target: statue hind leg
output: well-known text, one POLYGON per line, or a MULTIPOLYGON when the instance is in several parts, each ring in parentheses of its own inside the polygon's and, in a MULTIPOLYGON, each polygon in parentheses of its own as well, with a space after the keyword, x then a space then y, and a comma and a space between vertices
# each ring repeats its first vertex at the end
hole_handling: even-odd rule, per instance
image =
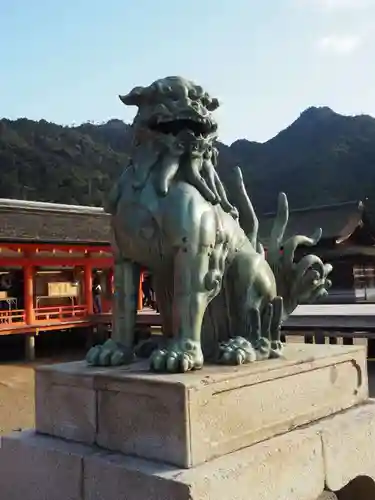
POLYGON ((249 254, 244 251, 234 262, 231 268, 228 282, 230 286, 230 291, 228 295, 230 299, 230 314, 233 320, 232 330, 235 336, 219 345, 219 361, 226 364, 241 364, 274 357, 281 357, 282 345, 280 341, 280 332, 283 308, 282 297, 276 296, 276 288, 273 284, 273 275, 259 254, 254 260, 254 255, 249 254))
POLYGON ((138 266, 131 261, 123 258, 116 250, 115 254, 114 277, 115 290, 113 295, 112 318, 113 318, 111 339, 107 340, 103 345, 98 345, 91 348, 86 355, 86 360, 89 365, 96 366, 117 366, 130 363, 134 358, 134 339, 136 323, 137 309, 137 297, 139 286, 140 271, 138 266))
POLYGON ((242 327, 239 331, 240 335, 231 338, 227 341, 221 343, 219 347, 219 362, 224 364, 237 365, 272 358, 278 358, 282 356, 283 345, 280 339, 280 333, 282 314, 282 297, 275 297, 262 308, 257 305, 250 305, 245 312, 242 307, 238 312, 238 316, 242 319, 242 327))

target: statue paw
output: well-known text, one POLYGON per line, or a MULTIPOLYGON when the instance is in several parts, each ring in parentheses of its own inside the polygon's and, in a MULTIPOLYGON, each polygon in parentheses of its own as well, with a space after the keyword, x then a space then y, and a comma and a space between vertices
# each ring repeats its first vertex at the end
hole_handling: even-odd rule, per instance
POLYGON ((110 339, 102 345, 98 345, 91 348, 88 352, 86 356, 86 361, 88 365, 95 366, 119 366, 129 364, 134 358, 133 352, 130 352, 122 347, 121 344, 117 343, 110 339))
POLYGON ((239 365, 253 362, 257 360, 257 354, 255 350, 250 341, 242 337, 234 337, 225 342, 221 343, 219 346, 219 362, 223 364, 234 365, 239 365))
POLYGON ((200 343, 192 340, 178 340, 171 343, 171 345, 164 349, 159 349, 153 352, 150 358, 150 369, 157 372, 167 372, 172 373, 181 372, 181 373, 193 370, 201 369, 204 361, 200 343))
POLYGON ((271 346, 272 342, 267 338, 263 336, 262 336, 255 342, 254 347, 256 354, 256 359, 258 360, 262 360, 269 359, 271 356, 271 346))
POLYGON ((270 349, 270 353, 269 357, 272 358, 278 358, 282 357, 283 350, 284 346, 282 342, 279 340, 275 341, 271 341, 270 349))

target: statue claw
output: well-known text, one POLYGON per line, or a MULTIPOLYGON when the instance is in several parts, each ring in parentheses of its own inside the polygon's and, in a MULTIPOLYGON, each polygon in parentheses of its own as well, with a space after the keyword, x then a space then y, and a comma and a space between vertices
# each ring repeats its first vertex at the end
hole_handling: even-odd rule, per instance
POLYGON ((256 361, 257 357, 255 350, 250 341, 242 337, 237 337, 229 339, 227 342, 220 343, 219 347, 219 354, 218 358, 219 363, 223 364, 232 365, 239 365, 249 363, 256 361))
POLYGON ((203 365, 203 355, 200 344, 199 342, 188 340, 178 340, 165 349, 159 349, 153 352, 150 358, 150 366, 153 371, 157 372, 180 373, 184 373, 189 371, 201 369, 203 365))
POLYGON ((236 337, 219 345, 219 362, 223 364, 232 365, 239 365, 272 358, 278 358, 282 356, 283 345, 281 341, 271 341, 265 337, 260 337, 254 345, 249 341, 242 337, 236 337))
POLYGON ((257 360, 262 360, 267 359, 270 357, 271 349, 271 343, 269 339, 263 336, 261 336, 257 341, 254 346, 256 352, 257 358, 257 360))
POLYGON ((102 345, 93 346, 88 352, 86 356, 86 361, 88 365, 95 366, 111 366, 113 367, 128 364, 135 358, 133 352, 130 352, 125 349, 119 344, 110 339, 102 345))
POLYGON ((271 341, 270 349, 270 353, 269 357, 273 359, 282 357, 283 350, 284 346, 282 342, 279 340, 274 340, 276 341, 271 341))

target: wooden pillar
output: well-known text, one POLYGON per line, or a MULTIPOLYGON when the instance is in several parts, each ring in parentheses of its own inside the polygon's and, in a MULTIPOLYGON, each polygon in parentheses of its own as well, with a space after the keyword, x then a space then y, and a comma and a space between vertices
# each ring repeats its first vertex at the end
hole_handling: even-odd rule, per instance
POLYGON ((91 263, 89 260, 85 263, 84 270, 84 291, 85 303, 87 307, 88 311, 88 315, 93 313, 93 297, 92 288, 93 284, 92 267, 91 263))
POLYGON ((34 269, 32 265, 29 264, 24 267, 24 298, 25 320, 26 324, 30 325, 34 323, 34 269))
POLYGON ((111 295, 114 293, 114 271, 112 266, 108 271, 108 281, 107 288, 108 290, 111 295))
POLYGON ((142 285, 144 277, 144 273, 143 270, 140 274, 139 286, 138 295, 137 310, 139 311, 143 309, 143 298, 142 285))
POLYGON ((25 356, 26 360, 31 362, 35 360, 35 336, 31 335, 32 336, 25 335, 25 356))

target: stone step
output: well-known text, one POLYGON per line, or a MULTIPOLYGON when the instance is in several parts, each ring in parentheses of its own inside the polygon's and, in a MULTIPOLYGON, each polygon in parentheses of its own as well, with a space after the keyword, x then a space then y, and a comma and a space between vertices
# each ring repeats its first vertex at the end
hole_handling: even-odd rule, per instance
POLYGON ((367 370, 365 348, 357 346, 312 345, 286 345, 284 359, 266 361, 238 367, 207 366, 202 371, 185 374, 160 375, 148 372, 147 364, 137 363, 128 367, 98 369, 86 366, 84 362, 61 364, 38 368, 36 374, 36 428, 41 433, 89 444, 96 444, 108 450, 173 464, 179 467, 189 468, 248 446, 360 403, 368 398, 367 370))
MULTIPOLYGON (((325 488, 336 492, 358 477, 375 479, 375 402, 370 401, 304 427, 264 441, 190 469, 183 469, 156 462, 103 451, 94 446, 90 446, 39 435, 32 431, 21 432, 2 438, 0 450, 0 500, 201 500, 307 500, 318 499, 325 488)), ((371 489, 363 496, 354 498, 374 498, 375 484, 370 480, 371 489)))

